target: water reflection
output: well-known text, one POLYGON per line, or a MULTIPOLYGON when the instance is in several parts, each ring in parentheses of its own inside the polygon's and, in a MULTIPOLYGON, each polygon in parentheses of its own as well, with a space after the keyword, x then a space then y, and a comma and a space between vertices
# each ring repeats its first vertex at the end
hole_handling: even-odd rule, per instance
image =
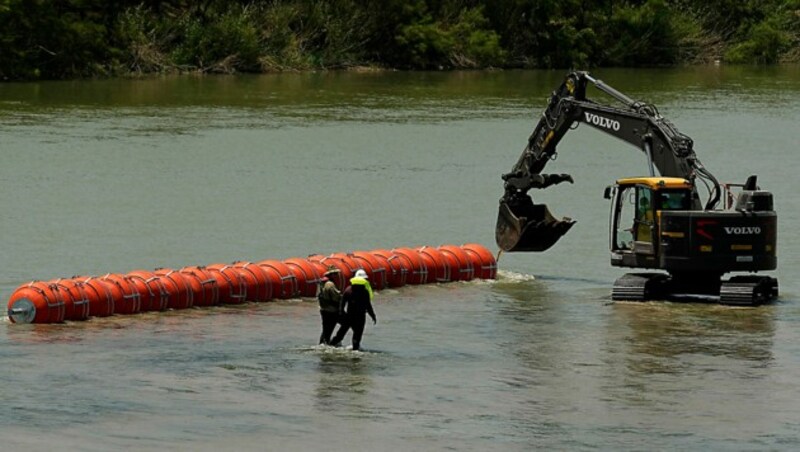
POLYGON ((572 301, 563 297, 561 293, 553 289, 552 284, 538 280, 529 275, 516 274, 505 271, 491 287, 498 317, 497 324, 502 325, 502 333, 495 330, 491 339, 499 345, 505 353, 509 353, 527 370, 523 373, 509 377, 505 382, 514 387, 528 387, 542 384, 552 378, 566 377, 571 371, 574 363, 583 360, 576 355, 584 348, 588 338, 575 332, 581 330, 582 315, 576 318, 571 310, 572 301))
POLYGON ((612 307, 612 319, 608 324, 609 336, 622 336, 627 349, 625 354, 629 369, 636 372, 651 373, 672 373, 686 371, 689 367, 706 365, 721 357, 747 361, 762 367, 773 361, 773 351, 775 328, 775 306, 753 308, 735 308, 697 304, 649 303, 614 303, 612 307))
POLYGON ((52 344, 75 343, 82 341, 85 333, 81 329, 77 328, 72 324, 33 324, 19 325, 10 323, 3 328, 5 333, 6 341, 12 343, 19 345, 42 344, 52 344))
POLYGON ((344 349, 333 349, 325 347, 315 351, 320 354, 317 369, 318 381, 315 389, 316 405, 323 412, 339 412, 352 413, 358 417, 358 412, 368 416, 369 408, 368 400, 373 383, 370 371, 369 354, 362 352, 355 352, 344 349))
MULTIPOLYGON (((205 330, 193 328, 191 322, 196 322, 215 313, 224 313, 223 308, 215 309, 192 309, 176 311, 154 312, 139 313, 135 315, 116 315, 108 317, 95 317, 85 321, 69 321, 58 324, 17 324, 7 323, 3 328, 8 341, 17 344, 58 344, 77 343, 97 337, 107 340, 121 339, 127 335, 148 334, 181 334, 185 337, 201 339, 207 334, 205 330)), ((226 318, 221 316, 216 325, 226 318)))

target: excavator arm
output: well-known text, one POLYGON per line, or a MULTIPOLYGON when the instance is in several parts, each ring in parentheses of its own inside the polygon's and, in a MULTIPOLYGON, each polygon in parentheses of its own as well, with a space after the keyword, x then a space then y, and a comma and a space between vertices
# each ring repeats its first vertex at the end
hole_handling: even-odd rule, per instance
MULTIPOLYGON (((654 177, 656 168, 661 176, 683 178, 694 182, 697 177, 703 180, 709 190, 709 198, 705 208, 710 210, 718 203, 720 195, 719 183, 702 165, 695 155, 691 138, 679 132, 672 123, 662 117, 654 106, 636 101, 584 72, 571 72, 552 94, 545 110, 529 138, 528 143, 511 172, 503 175, 505 193, 501 199, 496 231, 496 242, 503 251, 544 251, 554 245, 575 223, 571 218, 555 219, 545 204, 535 204, 528 193, 531 188, 542 189, 565 181, 573 182, 569 174, 543 174, 542 172, 549 161, 555 158, 558 144, 567 132, 582 123, 620 139, 640 149, 647 157, 650 175, 654 177), (590 84, 615 99, 621 106, 600 104, 586 98, 586 89, 590 84)), ((693 208, 702 208, 696 191, 693 197, 693 208)))

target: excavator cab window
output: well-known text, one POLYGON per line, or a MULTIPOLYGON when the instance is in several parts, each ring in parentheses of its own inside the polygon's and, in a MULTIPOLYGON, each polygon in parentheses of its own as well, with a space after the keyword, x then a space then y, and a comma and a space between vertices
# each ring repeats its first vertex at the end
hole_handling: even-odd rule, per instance
POLYGON ((652 242, 652 235, 654 214, 653 205, 653 192, 648 188, 639 186, 636 190, 637 208, 634 223, 635 227, 634 236, 635 241, 642 242, 652 242))
POLYGON ((657 208, 659 210, 690 210, 690 192, 686 190, 665 190, 658 192, 657 197, 659 201, 657 208))
POLYGON ((654 222, 653 193, 648 187, 633 185, 617 187, 616 201, 613 205, 616 210, 613 214, 614 227, 613 231, 612 244, 614 250, 642 250, 652 252, 652 241, 654 222))
POLYGON ((633 247, 633 233, 634 229, 631 226, 631 219, 634 218, 636 205, 636 191, 634 186, 617 186, 616 191, 612 205, 613 234, 612 241, 612 249, 617 250, 631 250, 633 247))

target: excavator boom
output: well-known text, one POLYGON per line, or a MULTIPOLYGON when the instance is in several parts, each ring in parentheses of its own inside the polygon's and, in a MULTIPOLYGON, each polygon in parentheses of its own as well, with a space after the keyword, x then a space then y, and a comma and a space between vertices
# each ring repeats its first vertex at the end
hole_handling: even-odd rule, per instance
MULTIPOLYGON (((571 176, 564 174, 542 174, 546 165, 557 154, 557 144, 576 123, 583 123, 637 147, 647 156, 651 176, 657 169, 661 176, 681 177, 693 182, 698 177, 706 180, 712 189, 706 208, 711 208, 718 202, 720 194, 719 183, 701 164, 694 153, 692 140, 678 131, 672 124, 660 115, 654 106, 634 100, 585 72, 571 72, 551 95, 547 106, 529 138, 528 143, 511 172, 503 175, 505 193, 500 201, 496 230, 496 242, 501 249, 508 252, 521 251, 545 251, 555 244, 576 222, 570 218, 557 219, 545 204, 536 204, 528 193, 530 189, 543 189, 562 182, 572 182, 571 176), (590 84, 606 94, 622 105, 616 106, 600 104, 587 98, 586 91, 590 84)), ((701 208, 699 197, 695 192, 692 206, 701 208)))

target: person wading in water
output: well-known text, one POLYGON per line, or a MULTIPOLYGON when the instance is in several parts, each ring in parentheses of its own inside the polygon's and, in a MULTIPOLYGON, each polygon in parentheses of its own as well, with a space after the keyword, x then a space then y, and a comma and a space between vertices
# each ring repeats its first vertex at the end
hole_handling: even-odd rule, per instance
POLYGON ((371 317, 374 325, 378 322, 371 302, 373 297, 373 292, 366 273, 362 268, 356 271, 354 278, 350 278, 350 284, 343 293, 340 314, 342 318, 342 325, 339 329, 335 337, 331 340, 331 345, 338 346, 341 342, 349 329, 353 329, 352 344, 352 350, 359 350, 362 337, 366 321, 367 314, 371 317))
POLYGON ((338 270, 334 269, 329 269, 320 281, 320 284, 317 296, 319 304, 322 324, 322 332, 318 344, 331 345, 331 336, 336 325, 340 320, 340 314, 342 295, 332 280, 336 276, 338 276, 338 270))

